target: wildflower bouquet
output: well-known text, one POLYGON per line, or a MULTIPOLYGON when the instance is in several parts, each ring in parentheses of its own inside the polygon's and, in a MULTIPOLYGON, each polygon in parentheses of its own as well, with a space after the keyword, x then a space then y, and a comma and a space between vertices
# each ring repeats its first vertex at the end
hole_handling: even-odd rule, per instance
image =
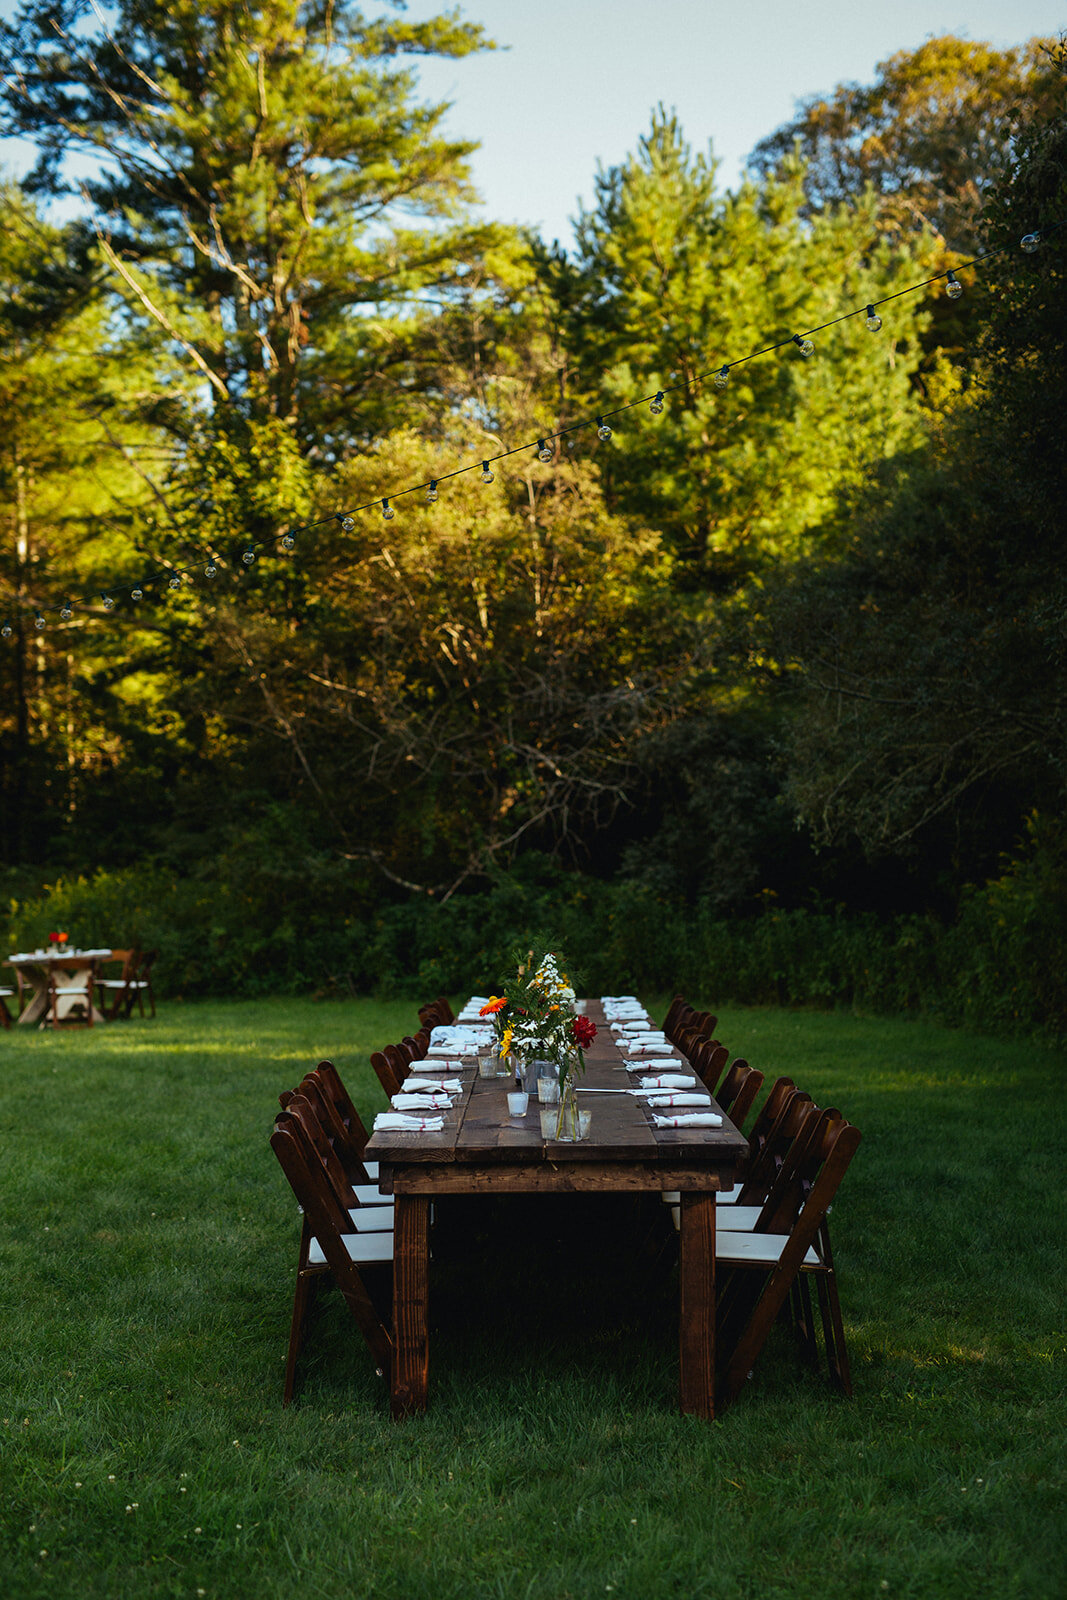
POLYGON ((480 1014, 491 1018, 501 1056, 514 1052, 529 1058, 553 1061, 558 1066, 561 1092, 570 1078, 582 1072, 582 1051, 588 1048, 597 1031, 588 1018, 574 1016, 575 991, 559 953, 542 947, 517 953, 515 968, 501 980, 505 993, 492 996, 480 1014))

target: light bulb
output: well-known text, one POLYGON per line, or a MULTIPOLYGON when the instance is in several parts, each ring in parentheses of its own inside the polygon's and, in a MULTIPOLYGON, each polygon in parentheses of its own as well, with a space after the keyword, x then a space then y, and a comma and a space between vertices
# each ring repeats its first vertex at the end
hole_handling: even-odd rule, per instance
POLYGON ((110 611, 114 608, 115 602, 113 597, 106 593, 101 592, 101 599, 105 610, 110 611))
POLYGON ((343 531, 349 533, 353 531, 355 527, 355 520, 351 515, 338 515, 338 520, 343 531))
POLYGON ((720 392, 724 391, 727 386, 729 378, 729 366, 725 365, 715 373, 712 379, 712 384, 714 389, 720 392))
POLYGON ((494 480, 494 475, 490 468, 488 460, 482 462, 481 481, 485 484, 491 484, 494 480))
POLYGON ((139 601, 143 599, 143 591, 141 587, 136 587, 131 590, 131 598, 135 601, 139 601))
POLYGON ((392 520, 395 516, 395 511, 391 506, 388 498, 383 498, 381 503, 382 507, 382 515, 384 520, 392 520))
POLYGON ((72 608, 71 603, 68 598, 64 603, 60 611, 60 616, 63 621, 70 620, 72 616, 72 608))
POLYGON ((296 541, 294 535, 290 532, 286 532, 281 539, 281 545, 284 551, 291 552, 295 547, 296 541))
POLYGON ((798 335, 793 335, 793 341, 797 346, 801 354, 805 358, 810 358, 814 351, 814 344, 809 338, 798 335))
POLYGON ((664 396, 661 390, 649 403, 649 410, 651 414, 657 416, 662 414, 664 409, 664 396))
POLYGON ((602 441, 606 441, 612 437, 612 430, 599 416, 596 420, 597 424, 597 437, 602 441))
POLYGON ((181 578, 177 573, 173 573, 168 582, 168 588, 173 591, 178 590, 181 586, 181 578))
POLYGON ((959 299, 963 293, 963 287, 952 270, 947 273, 946 295, 953 300, 959 299))
POLYGON ((874 332, 880 331, 883 325, 881 317, 876 312, 874 305, 868 305, 866 312, 866 326, 869 331, 874 332))
POLYGON ((213 559, 210 558, 204 569, 204 575, 210 579, 215 577, 217 573, 217 566, 213 559))
POLYGON ((247 566, 251 566, 254 562, 256 558, 256 552, 250 544, 242 554, 242 562, 247 566))
POLYGON ((46 623, 45 617, 38 611, 35 616, 35 620, 34 625, 35 629, 39 631, 44 630, 46 623))
POLYGON ((552 459, 552 449, 543 439, 538 441, 537 450, 538 459, 543 463, 549 463, 552 459))
POLYGON ((1041 233, 1035 231, 1023 236, 1020 242, 1021 249, 1026 253, 1030 254, 1034 253, 1039 249, 1042 239, 1041 233))
POLYGON ((11 637, 13 631, 10 623, 6 620, 0 628, 0 636, 6 639, 11 637))
POLYGON ((437 502, 439 498, 437 484, 437 480, 431 480, 426 495, 426 503, 433 504, 437 502))

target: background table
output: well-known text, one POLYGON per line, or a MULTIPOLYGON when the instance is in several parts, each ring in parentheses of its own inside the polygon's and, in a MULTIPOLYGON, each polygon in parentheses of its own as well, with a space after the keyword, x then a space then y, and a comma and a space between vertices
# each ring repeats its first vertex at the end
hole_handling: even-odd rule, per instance
MULTIPOLYGON (((732 1188, 738 1161, 748 1151, 745 1139, 724 1116, 721 1129, 654 1129, 644 1102, 625 1094, 579 1094, 580 1103, 592 1111, 591 1137, 576 1144, 543 1140, 535 1100, 522 1122, 509 1120, 506 1097, 508 1081, 480 1079, 472 1065, 464 1068, 465 1092, 440 1133, 375 1134, 366 1148, 367 1157, 379 1162, 379 1186, 395 1196, 392 1406, 394 1417, 424 1411, 428 1397, 429 1206, 432 1198, 458 1194, 482 1196, 598 1192, 681 1191, 679 1343, 680 1409, 709 1419, 714 1416, 715 1348, 715 1192, 732 1188)), ((638 1081, 624 1070, 598 1001, 588 1001, 586 1009, 601 1030, 587 1055, 583 1089, 624 1089, 638 1081)))
MULTIPOLYGON (((17 1019, 19 1024, 28 1026, 42 1021, 48 1006, 49 975, 56 970, 73 973, 90 972, 94 974, 99 965, 113 959, 113 951, 109 949, 95 949, 88 951, 69 951, 62 954, 54 954, 48 951, 15 954, 3 964, 19 972, 24 981, 29 980, 35 992, 17 1019)), ((92 1010, 94 1023, 105 1021, 103 1015, 94 1002, 92 1010)), ((57 1004, 62 1016, 62 997, 57 1004)))

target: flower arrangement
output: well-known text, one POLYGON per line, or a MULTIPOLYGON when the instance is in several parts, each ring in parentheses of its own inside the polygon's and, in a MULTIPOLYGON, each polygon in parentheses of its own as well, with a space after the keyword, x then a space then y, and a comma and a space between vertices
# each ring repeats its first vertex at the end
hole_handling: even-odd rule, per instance
POLYGON ((49 932, 49 945, 59 953, 63 953, 64 949, 68 942, 69 936, 67 932, 54 932, 49 932))
POLYGON ((574 1016, 575 990, 565 969, 562 956, 548 948, 536 948, 517 953, 515 968, 501 980, 506 993, 492 996, 479 1014, 492 1020, 500 1055, 516 1052, 529 1057, 553 1061, 558 1066, 561 1092, 571 1078, 582 1072, 582 1053, 594 1040, 597 1028, 588 1018, 574 1016))

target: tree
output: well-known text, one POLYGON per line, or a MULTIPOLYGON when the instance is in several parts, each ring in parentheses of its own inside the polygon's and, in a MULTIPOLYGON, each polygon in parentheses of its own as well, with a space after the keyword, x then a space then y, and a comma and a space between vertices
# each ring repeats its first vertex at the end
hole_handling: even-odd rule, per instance
MULTIPOLYGON (((1067 779, 1067 618, 1065 492, 1062 416, 1067 399, 1067 298, 1062 223, 1067 205, 1067 97, 1061 88, 1061 113, 1035 116, 1017 129, 1015 167, 988 198, 988 243, 1002 252, 991 262, 984 327, 970 387, 947 426, 854 506, 844 558, 792 574, 773 610, 775 649, 790 661, 798 694, 789 753, 790 788, 800 812, 828 839, 857 836, 872 855, 954 836, 962 874, 989 872, 999 851, 1013 845, 1030 810, 1060 811, 1067 779), (1044 242, 1035 255, 1020 249, 1020 238, 1045 229, 1044 242)), ((1067 51, 1060 45, 1051 58, 1062 84, 1067 81, 1067 51)))
POLYGON ((88 155, 99 170, 82 183, 101 251, 131 317, 152 322, 165 342, 197 370, 212 409, 298 423, 304 392, 316 390, 318 421, 347 440, 360 431, 351 402, 382 353, 364 312, 402 306, 421 294, 441 292, 457 280, 457 265, 477 256, 493 231, 462 224, 470 145, 444 139, 438 130, 447 106, 413 103, 413 74, 394 63, 408 55, 462 56, 486 45, 481 29, 450 15, 412 24, 400 18, 369 21, 347 0, 212 0, 124 0, 103 19, 88 0, 30 0, 0 32, 5 61, 3 132, 34 139, 41 154, 27 185, 31 191, 57 193, 69 187, 66 157, 88 155), (92 11, 98 31, 84 27, 92 11))
POLYGON ((713 159, 691 153, 674 117, 660 111, 634 157, 598 176, 596 207, 579 218, 577 262, 548 257, 543 265, 544 282, 559 308, 572 406, 609 411, 671 387, 662 416, 652 416, 643 404, 612 421, 614 436, 597 454, 610 506, 625 506, 662 532, 680 561, 683 584, 729 594, 765 566, 804 552, 842 484, 860 480, 868 465, 916 437, 918 410, 909 385, 921 323, 911 298, 897 300, 876 337, 864 327, 863 306, 924 275, 921 243, 901 249, 874 244, 869 209, 832 209, 805 223, 801 168, 718 198, 713 159), (857 308, 862 314, 816 337, 817 354, 808 362, 794 346, 731 368, 725 392, 717 392, 710 375, 722 365, 857 308))
POLYGON ((88 792, 121 746, 122 701, 139 706, 146 686, 112 632, 94 632, 91 618, 105 615, 101 595, 130 557, 130 538, 147 496, 144 476, 170 455, 158 431, 143 419, 143 400, 165 379, 181 394, 182 376, 129 331, 114 325, 81 229, 49 225, 13 184, 0 188, 0 408, 5 422, 0 439, 0 615, 12 632, 0 649, 0 791, 4 822, 0 837, 6 860, 15 861, 40 852, 51 826, 79 826, 88 792), (86 686, 98 673, 109 680, 114 701, 109 711, 86 686), (67 620, 46 599, 93 595, 67 620))
POLYGON ((751 158, 751 170, 762 177, 785 170, 798 152, 805 162, 804 189, 812 214, 840 204, 860 204, 869 190, 876 196, 878 227, 891 236, 907 236, 919 231, 937 233, 950 251, 972 256, 979 248, 982 203, 1014 146, 1019 116, 1040 119, 1052 113, 1057 101, 1057 77, 1048 60, 1048 40, 1034 39, 1008 51, 950 36, 929 39, 915 50, 898 52, 879 65, 872 85, 839 84, 828 97, 815 96, 801 102, 795 118, 759 142, 751 158))

